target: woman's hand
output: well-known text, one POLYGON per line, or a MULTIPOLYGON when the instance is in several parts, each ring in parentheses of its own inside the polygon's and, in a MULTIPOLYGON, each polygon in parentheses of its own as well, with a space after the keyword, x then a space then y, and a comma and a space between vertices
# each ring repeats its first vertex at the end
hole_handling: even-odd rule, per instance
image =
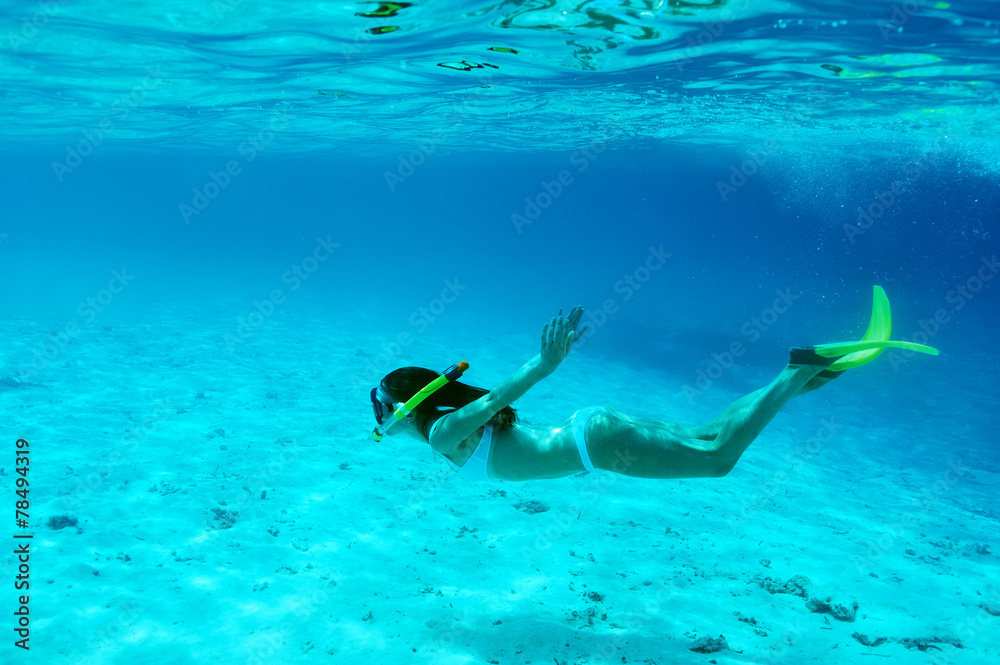
POLYGON ((581 306, 575 306, 567 316, 563 317, 561 308, 558 316, 552 318, 550 322, 543 327, 541 338, 541 347, 540 356, 542 368, 549 372, 554 371, 568 354, 571 347, 582 335, 586 330, 586 326, 577 332, 576 328, 582 317, 584 311, 581 306))

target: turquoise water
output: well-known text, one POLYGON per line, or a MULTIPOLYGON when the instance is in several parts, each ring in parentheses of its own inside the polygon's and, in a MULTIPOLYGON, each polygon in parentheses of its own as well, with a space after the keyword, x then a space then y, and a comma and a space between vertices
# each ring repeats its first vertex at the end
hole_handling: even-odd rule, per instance
POLYGON ((993 663, 1000 654, 997 329, 1000 6, 993 2, 589 2, 437 3, 53 2, 0 7, 4 121, 0 213, 0 424, 8 452, 0 460, 0 486, 9 521, 0 530, 2 663, 595 663, 867 663, 875 656, 906 663, 993 663), (556 428, 578 409, 603 403, 632 416, 696 425, 775 378, 787 362, 788 347, 861 338, 877 283, 892 302, 893 338, 931 344, 939 357, 893 351, 786 405, 726 477, 659 481, 598 472, 552 480, 473 482, 452 471, 421 441, 395 436, 373 443, 369 390, 395 367, 472 365, 462 381, 492 390, 535 356, 541 327, 560 309, 582 304, 589 333, 559 368, 514 403, 524 427, 556 428))
POLYGON ((721 1, 463 3, 274 3, 233 0, 150 4, 57 1, 4 8, 7 133, 26 141, 72 141, 107 118, 116 141, 141 142, 144 150, 228 150, 277 118, 284 120, 277 149, 286 154, 342 151, 369 155, 388 145, 409 146, 420 137, 442 133, 450 150, 519 151, 569 149, 605 136, 713 145, 773 136, 774 124, 787 125, 803 150, 817 146, 849 150, 859 131, 870 141, 904 142, 904 133, 950 131, 977 142, 990 136, 997 101, 997 11, 995 3, 871 2, 859 7, 836 2, 721 1))

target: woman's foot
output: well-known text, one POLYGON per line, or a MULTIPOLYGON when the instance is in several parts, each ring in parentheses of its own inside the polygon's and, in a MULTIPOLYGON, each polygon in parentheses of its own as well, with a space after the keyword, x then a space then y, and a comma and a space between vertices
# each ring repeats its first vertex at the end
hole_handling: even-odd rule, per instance
POLYGON ((803 347, 791 347, 789 353, 789 365, 807 365, 823 367, 828 367, 834 363, 842 356, 828 357, 821 356, 816 353, 814 346, 807 346, 803 347))
MULTIPOLYGON (((798 366, 828 367, 844 356, 830 357, 824 357, 817 354, 814 346, 792 347, 789 352, 789 366, 798 366)), ((824 369, 805 384, 795 395, 798 396, 820 388, 841 375, 844 371, 836 371, 824 369)))

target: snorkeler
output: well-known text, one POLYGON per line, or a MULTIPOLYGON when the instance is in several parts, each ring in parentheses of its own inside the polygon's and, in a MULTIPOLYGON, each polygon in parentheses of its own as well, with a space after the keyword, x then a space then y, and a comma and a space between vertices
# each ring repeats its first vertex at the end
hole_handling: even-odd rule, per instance
POLYGON ((464 361, 440 373, 420 367, 404 367, 387 374, 370 395, 377 423, 374 434, 377 441, 389 432, 404 434, 426 443, 462 475, 470 479, 523 480, 557 478, 589 471, 601 470, 641 478, 680 478, 719 477, 727 475, 748 447, 790 399, 822 386, 844 371, 871 361, 889 346, 936 355, 937 351, 928 346, 888 340, 891 324, 888 301, 881 287, 876 286, 871 324, 862 341, 791 348, 789 363, 769 385, 737 400, 707 424, 691 426, 623 414, 610 407, 597 406, 581 409, 557 427, 532 426, 519 423, 511 404, 558 368, 587 328, 577 331, 584 309, 575 306, 565 318, 561 312, 542 328, 540 352, 503 383, 489 391, 456 381, 469 366, 464 361))

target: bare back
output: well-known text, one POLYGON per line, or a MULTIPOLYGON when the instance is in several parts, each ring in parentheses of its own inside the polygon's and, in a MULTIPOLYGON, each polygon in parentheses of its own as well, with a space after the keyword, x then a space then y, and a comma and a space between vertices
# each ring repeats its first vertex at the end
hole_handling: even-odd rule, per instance
MULTIPOLYGON (((489 468, 492 478, 515 481, 563 477, 581 472, 585 469, 579 458, 570 419, 557 427, 548 427, 519 424, 507 429, 493 431, 489 468)), ((457 450, 448 456, 455 464, 462 465, 473 455, 483 436, 484 428, 480 428, 461 443, 457 450)))

